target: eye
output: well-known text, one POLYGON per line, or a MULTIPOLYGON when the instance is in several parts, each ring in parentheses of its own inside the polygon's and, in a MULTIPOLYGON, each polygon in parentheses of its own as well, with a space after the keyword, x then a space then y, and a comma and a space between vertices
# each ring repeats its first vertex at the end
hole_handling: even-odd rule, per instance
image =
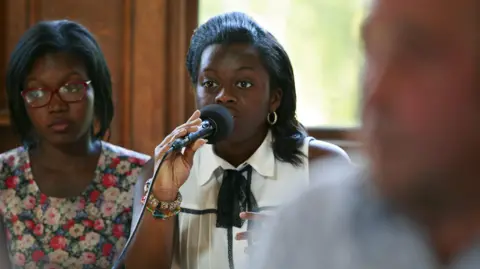
POLYGON ((214 88, 218 86, 219 85, 215 82, 211 80, 208 80, 201 83, 201 85, 205 88, 214 88))
POLYGON ((49 98, 49 92, 43 89, 40 88, 38 89, 29 90, 24 96, 26 102, 29 103, 41 102, 43 100, 47 100, 45 99, 49 98))
POLYGON ((32 90, 27 93, 27 98, 32 99, 36 99, 44 97, 46 95, 45 90, 41 89, 34 89, 36 90, 32 90))
POLYGON ((67 84, 60 88, 60 92, 69 93, 76 93, 80 92, 84 89, 84 85, 79 83, 74 83, 70 84, 67 84))
POLYGON ((247 81, 240 81, 236 83, 236 86, 240 88, 245 89, 249 88, 253 86, 253 84, 247 81))

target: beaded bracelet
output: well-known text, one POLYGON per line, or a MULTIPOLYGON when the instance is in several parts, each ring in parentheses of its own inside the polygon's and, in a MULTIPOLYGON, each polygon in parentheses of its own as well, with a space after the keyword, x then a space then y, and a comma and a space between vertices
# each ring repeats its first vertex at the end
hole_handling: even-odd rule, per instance
POLYGON ((179 191, 175 200, 176 201, 168 202, 160 201, 154 197, 153 193, 147 198, 145 194, 141 201, 144 205, 146 201, 147 203, 146 209, 152 214, 154 218, 161 219, 165 220, 166 219, 179 214, 180 210, 180 205, 182 201, 182 197, 179 191))

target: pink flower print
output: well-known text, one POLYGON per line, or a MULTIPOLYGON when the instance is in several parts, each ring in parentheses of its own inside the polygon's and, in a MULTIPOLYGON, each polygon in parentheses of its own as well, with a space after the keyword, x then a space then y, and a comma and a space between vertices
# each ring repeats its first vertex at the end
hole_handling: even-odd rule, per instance
POLYGON ((57 209, 53 207, 49 207, 46 211, 45 217, 46 219, 47 224, 52 225, 58 224, 58 223, 60 219, 60 215, 57 209))
POLYGON ((34 235, 39 236, 43 235, 44 232, 44 228, 43 224, 36 224, 34 228, 34 232, 33 230, 34 235))
POLYGON ((85 239, 84 239, 86 246, 91 247, 96 247, 100 240, 100 235, 98 233, 92 232, 90 232, 85 235, 85 239))
POLYGON ((74 224, 69 230, 70 235, 75 238, 80 237, 82 235, 83 235, 84 230, 84 226, 81 224, 74 224))
POLYGON ((82 220, 82 223, 85 227, 90 228, 94 226, 94 222, 92 220, 86 219, 87 220, 82 220))
POLYGON ((48 197, 46 195, 42 193, 40 196, 40 204, 43 204, 41 205, 45 204, 48 199, 48 197))
POLYGON ((11 189, 15 189, 19 182, 19 177, 17 176, 10 176, 5 179, 5 184, 7 187, 7 188, 11 189))
POLYGON ((69 258, 69 254, 65 251, 60 249, 58 249, 48 254, 49 260, 52 263, 59 264, 63 263, 69 258))
POLYGON ((61 269, 63 268, 59 266, 61 265, 53 264, 48 264, 44 266, 43 269, 61 269))
POLYGON ((98 231, 100 231, 104 229, 105 228, 104 221, 101 219, 97 219, 96 221, 95 219, 94 225, 94 229, 98 231))
POLYGON ((116 203, 108 201, 106 201, 102 203, 101 208, 101 212, 104 217, 110 217, 116 212, 117 208, 117 207, 116 203))
POLYGON ((23 202, 25 209, 30 210, 34 208, 36 204, 36 200, 35 197, 31 196, 28 196, 24 198, 23 202))
POLYGON ((117 237, 115 238, 120 238, 124 236, 125 232, 124 234, 124 225, 122 224, 115 224, 113 227, 112 232, 113 236, 117 237))
POLYGON ((19 158, 17 158, 16 153, 16 152, 14 153, 10 153, 9 155, 5 156, 6 164, 7 162, 8 166, 15 166, 17 163, 19 158))
POLYGON ((108 243, 105 243, 102 248, 102 255, 106 257, 108 257, 110 255, 111 251, 112 251, 113 245, 108 243))
POLYGON ((12 189, 6 189, 8 190, 4 190, 0 191, 1 196, 2 200, 3 201, 7 204, 14 198, 18 195, 17 194, 16 190, 12 189))
POLYGON ((117 166, 120 162, 120 158, 116 157, 115 157, 111 159, 110 168, 116 168, 117 166))
POLYGON ((105 188, 108 188, 116 185, 117 183, 117 179, 114 175, 110 174, 105 174, 102 179, 102 183, 105 188))
POLYGON ((13 257, 13 263, 18 266, 24 266, 26 261, 26 258, 24 254, 20 253, 17 252, 13 257))
MULTIPOLYGON (((5 211, 6 207, 6 206, 2 199, 0 199, 0 215, 4 215, 6 210, 5 211)), ((1 190, 0 192, 1 194, 1 190)))
POLYGON ((60 236, 55 236, 51 239, 50 243, 50 247, 55 250, 60 249, 65 249, 67 242, 65 238, 66 237, 60 236))
POLYGON ((71 220, 68 220, 66 224, 63 225, 63 229, 66 230, 68 230, 75 225, 75 220, 69 219, 71 220))
POLYGON ((26 227, 30 230, 33 230, 35 226, 35 223, 31 220, 25 220, 24 222, 26 227))
POLYGON ((107 201, 117 201, 120 195, 120 191, 118 188, 114 187, 111 187, 107 189, 103 192, 104 200, 107 201))
POLYGON ((43 251, 39 250, 35 250, 32 254, 32 260, 35 262, 37 262, 41 260, 45 255, 45 253, 43 251))
POLYGON ((84 198, 83 198, 79 199, 79 200, 76 205, 77 210, 84 210, 85 208, 85 206, 86 202, 84 198))
POLYGON ((90 201, 91 203, 95 203, 98 199, 101 193, 99 193, 101 192, 97 190, 93 190, 90 194, 90 201))
POLYGON ((16 223, 18 220, 18 216, 16 215, 12 215, 10 219, 11 223, 16 223))
POLYGON ((84 252, 82 255, 82 260, 83 264, 94 264, 96 261, 96 255, 94 253, 90 252, 84 252))
POLYGON ((127 161, 120 161, 117 167, 116 172, 121 175, 124 175, 126 172, 130 170, 131 164, 127 161))

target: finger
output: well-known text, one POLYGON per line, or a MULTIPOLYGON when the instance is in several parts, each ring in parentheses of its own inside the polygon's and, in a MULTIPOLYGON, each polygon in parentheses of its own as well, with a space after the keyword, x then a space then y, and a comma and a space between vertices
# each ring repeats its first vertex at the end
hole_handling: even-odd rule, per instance
POLYGON ((202 120, 200 118, 196 118, 190 121, 186 122, 178 127, 176 128, 182 128, 189 125, 196 125, 200 126, 202 122, 202 120))
POLYGON ((186 148, 184 152, 184 155, 185 161, 189 164, 190 168, 193 164, 193 158, 196 151, 201 147, 207 143, 207 140, 203 139, 198 139, 191 145, 186 148))
POLYGON ((199 119, 193 120, 195 121, 185 123, 181 125, 176 128, 166 137, 165 138, 160 145, 168 143, 171 141, 173 137, 178 138, 178 133, 183 131, 186 129, 188 133, 197 131, 200 127, 201 125, 201 120, 199 119))
POLYGON ((187 129, 188 132, 192 132, 196 131, 200 127, 202 122, 201 119, 197 118, 197 119, 192 120, 194 121, 187 122, 175 128, 170 134, 165 137, 163 141, 159 144, 159 146, 163 146, 165 144, 169 143, 172 139, 172 137, 178 135, 178 133, 180 130, 187 129), (194 126, 197 126, 197 129, 189 129, 194 126))
POLYGON ((180 128, 175 129, 172 133, 165 138, 163 142, 156 147, 155 152, 155 158, 157 159, 162 157, 168 150, 171 146, 172 143, 177 139, 185 136, 189 133, 196 132, 200 127, 196 125, 187 125, 186 127, 180 128))
POLYGON ((247 240, 249 235, 249 232, 240 232, 236 234, 235 239, 240 241, 241 240, 247 240))
POLYGON ((250 212, 241 212, 239 217, 245 220, 263 220, 269 217, 270 217, 270 215, 266 213, 250 212))
POLYGON ((189 125, 182 128, 176 129, 172 134, 169 141, 165 141, 167 145, 173 143, 176 139, 181 138, 186 136, 190 133, 198 131, 200 127, 196 125, 189 125))
POLYGON ((196 110, 187 121, 188 122, 190 122, 194 120, 199 118, 201 114, 202 113, 198 110, 196 110))

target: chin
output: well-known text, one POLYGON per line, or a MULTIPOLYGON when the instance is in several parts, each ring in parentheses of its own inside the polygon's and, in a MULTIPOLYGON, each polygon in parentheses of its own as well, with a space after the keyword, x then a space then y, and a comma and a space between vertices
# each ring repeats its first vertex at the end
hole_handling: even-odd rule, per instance
POLYGON ((58 146, 62 146, 70 144, 73 144, 79 141, 81 139, 77 136, 75 136, 71 134, 66 133, 64 134, 59 134, 51 135, 45 138, 50 144, 58 146))

